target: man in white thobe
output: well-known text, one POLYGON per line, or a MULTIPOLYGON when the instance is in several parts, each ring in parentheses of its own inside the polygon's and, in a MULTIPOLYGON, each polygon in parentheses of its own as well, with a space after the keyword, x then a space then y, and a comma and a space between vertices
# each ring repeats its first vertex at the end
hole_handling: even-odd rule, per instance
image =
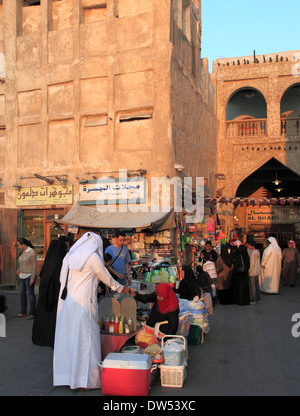
POLYGON ((278 244, 276 239, 273 237, 269 237, 268 242, 270 243, 263 253, 261 265, 260 284, 260 288, 262 292, 269 293, 273 293, 277 294, 279 291, 279 289, 281 270, 282 252, 278 244))
POLYGON ((79 388, 96 389, 101 387, 99 368, 98 364, 101 360, 101 350, 97 295, 97 287, 100 279, 107 286, 120 293, 127 293, 129 289, 114 280, 104 266, 102 242, 100 236, 91 232, 87 232, 73 245, 64 259, 60 276, 61 287, 58 302, 53 361, 53 386, 67 385, 74 389, 79 388), (67 280, 67 295, 65 299, 60 298, 67 280))

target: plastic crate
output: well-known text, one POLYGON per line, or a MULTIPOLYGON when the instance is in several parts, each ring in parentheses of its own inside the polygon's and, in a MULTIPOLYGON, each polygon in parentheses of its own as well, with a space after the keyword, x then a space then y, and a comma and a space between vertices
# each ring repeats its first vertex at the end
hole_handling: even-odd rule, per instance
POLYGON ((160 364, 159 367, 160 368, 161 386, 163 387, 182 388, 185 379, 187 374, 186 365, 186 359, 183 364, 179 366, 172 366, 160 364))

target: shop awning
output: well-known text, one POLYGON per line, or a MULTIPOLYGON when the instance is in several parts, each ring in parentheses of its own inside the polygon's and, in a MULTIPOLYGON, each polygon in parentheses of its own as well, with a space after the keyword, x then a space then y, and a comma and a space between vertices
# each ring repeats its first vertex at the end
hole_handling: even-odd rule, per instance
POLYGON ((175 228, 174 210, 172 209, 168 212, 133 212, 129 211, 127 212, 101 212, 94 206, 84 206, 77 203, 73 207, 61 220, 56 220, 57 223, 77 226, 87 228, 119 228, 138 229, 151 228, 156 231, 161 231, 175 228))

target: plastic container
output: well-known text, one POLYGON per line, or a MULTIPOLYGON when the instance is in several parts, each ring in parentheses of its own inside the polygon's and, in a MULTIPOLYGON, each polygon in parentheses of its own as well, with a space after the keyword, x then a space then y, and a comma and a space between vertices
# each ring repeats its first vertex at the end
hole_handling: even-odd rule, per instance
POLYGON ((119 333, 119 325, 118 316, 116 316, 114 324, 114 333, 117 333, 115 334, 119 333))
POLYGON ((185 350, 187 349, 186 340, 183 336, 176 335, 173 335, 169 336, 165 336, 162 338, 161 345, 164 355, 164 363, 165 365, 174 366, 181 366, 184 361, 185 355, 185 350), (178 347, 176 351, 172 351, 170 347, 171 346, 166 343, 167 339, 168 338, 172 338, 176 343, 176 347, 178 347), (175 341, 180 341, 178 342, 175 341))
POLYGON ((109 332, 109 326, 110 322, 108 317, 109 316, 105 315, 106 316, 105 323, 105 331, 108 332, 109 332))
POLYGON ((148 396, 150 386, 151 372, 158 367, 156 366, 152 366, 151 358, 144 354, 114 353, 109 353, 106 357, 103 362, 99 363, 101 370, 101 378, 102 392, 104 395, 127 396, 148 396))
POLYGON ((141 353, 142 351, 140 347, 139 346, 131 345, 130 346, 126 346, 122 347, 121 352, 122 353, 128 353, 132 354, 141 353))
POLYGON ((161 385, 163 387, 182 388, 185 379, 187 375, 186 364, 186 360, 184 360, 183 364, 179 366, 172 366, 161 364, 159 366, 160 369, 161 385))
POLYGON ((118 332, 120 333, 118 334, 123 334, 124 332, 124 324, 123 319, 125 318, 121 317, 120 319, 118 332))

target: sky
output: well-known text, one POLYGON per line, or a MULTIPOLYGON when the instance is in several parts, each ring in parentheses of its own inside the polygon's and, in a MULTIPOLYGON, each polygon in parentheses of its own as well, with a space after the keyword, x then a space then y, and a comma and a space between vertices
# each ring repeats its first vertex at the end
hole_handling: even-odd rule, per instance
POLYGON ((201 58, 208 58, 210 72, 212 69, 212 63, 214 59, 248 56, 252 56, 255 49, 256 55, 260 55, 295 50, 300 50, 300 0, 202 0, 202 47, 201 58))

